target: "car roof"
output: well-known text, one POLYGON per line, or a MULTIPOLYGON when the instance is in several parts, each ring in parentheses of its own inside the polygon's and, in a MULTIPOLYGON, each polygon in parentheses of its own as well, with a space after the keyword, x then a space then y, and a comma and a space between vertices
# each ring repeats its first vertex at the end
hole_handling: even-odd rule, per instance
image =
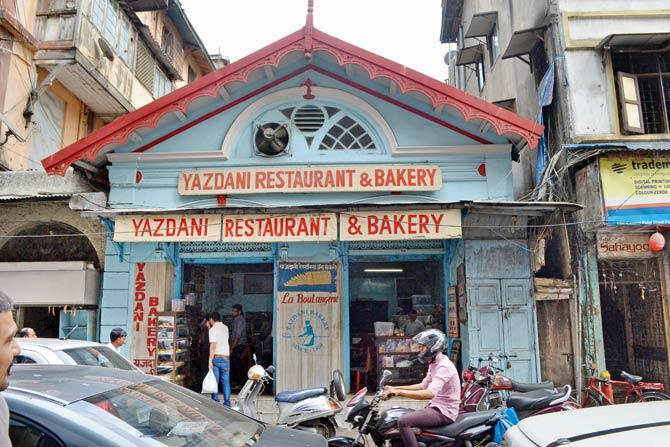
MULTIPOLYGON (((519 430, 534 443, 540 446, 546 446, 562 438, 572 438, 582 435, 586 435, 613 429, 630 427, 630 431, 637 431, 635 427, 642 427, 655 423, 670 422, 670 401, 660 401, 656 402, 622 404, 580 409, 572 411, 560 412, 526 418, 519 423, 519 430)), ((594 436, 601 444, 589 444, 588 438, 575 445, 603 445, 601 437, 594 436)))
POLYGON ((21 364, 12 365, 8 391, 23 394, 29 394, 33 396, 51 400, 65 405, 74 402, 105 392, 139 383, 144 383, 161 379, 140 373, 111 368, 75 365, 21 364))
POLYGON ((56 351, 80 347, 99 346, 105 346, 96 342, 77 340, 63 340, 55 338, 16 338, 17 343, 21 346, 39 346, 56 351))

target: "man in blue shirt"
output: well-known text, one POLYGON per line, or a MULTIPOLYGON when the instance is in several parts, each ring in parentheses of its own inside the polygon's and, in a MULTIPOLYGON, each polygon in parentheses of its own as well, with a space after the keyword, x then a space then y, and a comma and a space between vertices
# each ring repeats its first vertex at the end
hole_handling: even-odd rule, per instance
POLYGON ((232 308, 233 319, 231 327, 231 338, 232 366, 231 370, 233 379, 237 384, 241 385, 245 382, 246 372, 246 366, 242 359, 247 343, 247 328, 246 319, 243 312, 243 306, 240 304, 234 304, 232 308))

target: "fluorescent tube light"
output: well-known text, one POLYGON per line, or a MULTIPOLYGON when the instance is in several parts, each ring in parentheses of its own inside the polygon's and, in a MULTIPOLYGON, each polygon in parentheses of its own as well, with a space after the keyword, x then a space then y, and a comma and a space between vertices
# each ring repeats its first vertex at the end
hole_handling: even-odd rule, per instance
POLYGON ((364 269, 364 272, 369 273, 400 273, 404 272, 404 269, 400 268, 368 268, 364 269))

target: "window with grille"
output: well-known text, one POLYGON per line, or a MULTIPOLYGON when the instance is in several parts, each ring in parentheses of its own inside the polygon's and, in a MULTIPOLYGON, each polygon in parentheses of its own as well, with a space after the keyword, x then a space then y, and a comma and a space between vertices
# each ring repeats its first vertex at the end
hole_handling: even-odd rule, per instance
POLYGON ((158 98, 167 94, 172 91, 172 84, 168 77, 166 76, 160 68, 156 67, 155 66, 154 88, 153 87, 154 98, 158 98))
POLYGON ((117 6, 112 0, 92 0, 90 6, 89 15, 91 23, 95 26, 105 40, 119 55, 126 64, 130 66, 133 59, 134 45, 133 30, 129 19, 117 6))
POLYGON ((620 52, 612 53, 612 65, 616 76, 622 128, 628 133, 650 134, 670 133, 670 51, 626 52, 620 52))
POLYGON ((371 150, 376 149, 375 143, 370 134, 362 124, 347 114, 337 113, 337 118, 326 133, 319 145, 319 150, 371 150))

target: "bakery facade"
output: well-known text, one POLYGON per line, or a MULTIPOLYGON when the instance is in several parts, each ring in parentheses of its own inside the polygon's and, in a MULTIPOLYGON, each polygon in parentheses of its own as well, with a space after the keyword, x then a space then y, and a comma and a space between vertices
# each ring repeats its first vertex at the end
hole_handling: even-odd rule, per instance
POLYGON ((57 175, 85 164, 107 169, 110 186, 107 207, 87 212, 100 218, 109 228, 102 290, 99 302, 101 342, 117 325, 129 330, 125 354, 144 370, 196 387, 207 364, 197 343, 201 315, 218 310, 229 323, 233 304, 243 305, 248 339, 233 357, 232 385, 242 384, 252 353, 264 364, 276 364, 276 391, 326 385, 335 367, 342 370, 351 390, 376 379, 379 368, 391 368, 398 383, 416 380, 417 369, 408 365, 416 349, 409 336, 419 324, 448 331, 451 355, 466 365, 470 358, 493 353, 504 356, 507 373, 522 380, 537 380, 540 375, 528 221, 554 212, 553 205, 514 202, 511 170, 513 148, 536 146, 543 127, 393 62, 317 30, 309 13, 305 27, 250 55, 134 111, 43 161, 46 171, 57 175))

